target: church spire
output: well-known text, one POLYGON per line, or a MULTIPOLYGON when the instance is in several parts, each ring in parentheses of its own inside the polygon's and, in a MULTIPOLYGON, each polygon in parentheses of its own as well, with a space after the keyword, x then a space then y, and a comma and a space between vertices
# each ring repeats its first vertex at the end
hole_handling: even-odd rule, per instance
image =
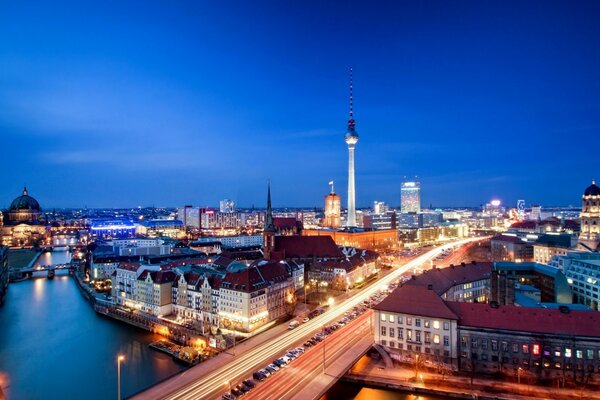
POLYGON ((28 195, 28 191, 26 185, 26 184, 24 185, 23 194, 21 195, 26 196, 28 195))
POLYGON ((269 180, 268 186, 267 207, 265 222, 264 226, 264 230, 268 232, 274 232, 275 230, 274 224, 273 221, 272 209, 271 200, 270 181, 269 180))

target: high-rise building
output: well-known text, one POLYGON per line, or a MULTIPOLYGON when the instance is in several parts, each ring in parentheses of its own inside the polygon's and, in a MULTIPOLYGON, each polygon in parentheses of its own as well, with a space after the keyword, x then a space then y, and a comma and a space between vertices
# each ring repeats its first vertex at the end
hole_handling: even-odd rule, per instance
POLYGON ((229 199, 225 199, 220 201, 220 212, 223 213, 231 213, 235 212, 235 203, 233 200, 229 199))
POLYGON ((420 212, 420 182, 416 181, 406 181, 401 184, 401 213, 407 213, 411 212, 418 213, 420 212))
POLYGON ((354 152, 355 144, 358 142, 359 136, 355 130, 355 121, 353 118, 353 92, 352 67, 350 70, 350 101, 349 116, 347 132, 345 135, 345 141, 348 146, 349 159, 348 174, 348 212, 346 225, 349 227, 356 227, 355 191, 354 157, 354 152))
POLYGON ((383 214, 387 213, 388 210, 389 212, 389 207, 384 203, 386 202, 374 201, 373 209, 373 213, 378 214, 383 214))
POLYGON ((596 185, 594 180, 592 180, 592 184, 586 189, 582 197, 582 211, 580 215, 581 227, 579 239, 579 243, 580 247, 588 251, 600 251, 600 188, 596 185))
POLYGON ((323 226, 331 228, 339 228, 341 224, 341 199, 339 195, 334 192, 333 180, 330 182, 331 188, 331 192, 325 196, 325 206, 323 226))
POLYGON ((534 205, 531 207, 530 220, 535 221, 540 221, 541 219, 541 206, 539 205, 534 205))

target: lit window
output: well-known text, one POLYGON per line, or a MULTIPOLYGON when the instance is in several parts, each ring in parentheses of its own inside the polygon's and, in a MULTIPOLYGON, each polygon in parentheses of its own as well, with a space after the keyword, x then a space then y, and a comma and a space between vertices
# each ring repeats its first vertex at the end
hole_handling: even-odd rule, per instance
POLYGON ((571 358, 572 356, 572 349, 569 348, 565 348, 565 357, 567 358, 571 358))
POLYGON ((434 320, 433 323, 433 328, 435 329, 439 329, 440 327, 440 321, 434 320))
POLYGON ((393 323, 395 322, 394 315, 389 315, 389 322, 393 323))
POLYGON ((576 350, 576 358, 578 359, 582 359, 583 357, 583 351, 581 350, 576 350))
POLYGON ((440 335, 436 334, 434 334, 433 340, 434 344, 439 344, 440 342, 440 335))
POLYGON ((532 351, 533 355, 539 355, 540 353, 540 348, 539 344, 534 344, 532 347, 532 351))
POLYGON ((386 321, 386 315, 385 313, 381 313, 381 321, 386 321))
POLYGON ((529 345, 527 344, 523 344, 522 347, 522 351, 524 354, 528 354, 529 352, 529 345))
POLYGON ((559 347, 555 348, 554 352, 554 356, 557 357, 561 357, 561 349, 562 348, 559 347))

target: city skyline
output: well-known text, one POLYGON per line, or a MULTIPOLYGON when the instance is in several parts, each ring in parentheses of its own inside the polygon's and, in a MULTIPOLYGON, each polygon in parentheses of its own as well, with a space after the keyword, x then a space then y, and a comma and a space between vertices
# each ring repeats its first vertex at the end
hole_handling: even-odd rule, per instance
POLYGON ((263 186, 269 178, 273 183, 274 207, 320 207, 330 179, 339 182, 340 194, 347 188, 347 153, 342 139, 347 118, 347 70, 354 67, 355 110, 362 141, 356 156, 356 204, 366 209, 375 199, 397 205, 402 177, 417 175, 423 186, 423 206, 477 206, 497 197, 509 206, 524 198, 528 204, 578 205, 581 187, 598 177, 594 151, 600 143, 598 28, 599 4, 583 1, 576 9, 563 2, 520 4, 518 14, 509 6, 474 3, 382 4, 372 8, 360 3, 287 5, 269 4, 258 10, 241 3, 234 7, 188 4, 173 6, 148 5, 132 20, 133 5, 111 4, 91 11, 69 1, 51 6, 6 4, 0 14, 0 34, 12 40, 0 43, 0 61, 4 67, 0 82, 0 129, 6 150, 0 166, 6 172, 0 192, 1 209, 26 185, 48 208, 213 205, 229 197, 242 207, 263 207, 263 186))

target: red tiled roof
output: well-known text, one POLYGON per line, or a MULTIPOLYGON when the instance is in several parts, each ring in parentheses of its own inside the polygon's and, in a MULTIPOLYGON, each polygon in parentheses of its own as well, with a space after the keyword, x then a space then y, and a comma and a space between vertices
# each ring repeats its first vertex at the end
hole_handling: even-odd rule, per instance
POLYGON ((498 329, 539 333, 557 334, 577 336, 600 337, 600 313, 591 311, 572 311, 564 313, 556 309, 531 308, 512 306, 501 306, 494 308, 487 304, 460 302, 446 302, 446 304, 453 312, 459 316, 459 325, 480 328, 498 329))
POLYGON ((225 278, 223 278, 221 286, 227 289, 239 291, 250 292, 269 286, 270 282, 281 281, 287 279, 288 273, 285 264, 277 262, 270 262, 270 263, 254 266, 238 272, 226 274, 225 278))
POLYGON ((433 290, 439 297, 446 292, 453 286, 490 278, 493 267, 492 262, 483 262, 474 264, 472 263, 461 265, 452 266, 444 268, 435 268, 425 271, 420 275, 414 277, 414 279, 409 280, 404 284, 414 286, 416 285, 428 287, 430 284, 433 290))
POLYGON ((330 236, 276 236, 274 250, 277 251, 284 251, 286 258, 327 258, 344 257, 341 251, 337 246, 334 241, 330 236))
POLYGON ((538 226, 537 225, 536 221, 519 221, 521 222, 516 222, 511 225, 510 228, 533 229, 534 229, 538 226))
POLYGON ((168 270, 169 271, 156 271, 144 270, 137 279, 140 280, 145 280, 149 274, 154 284, 155 283, 160 283, 158 284, 173 282, 177 279, 177 275, 172 271, 168 270))
POLYGON ((119 269, 123 269, 131 271, 137 271, 141 264, 139 263, 135 263, 121 262, 118 267, 119 269))
POLYGON ((580 225, 579 221, 573 220, 565 220, 563 223, 564 228, 569 229, 577 230, 580 229, 580 225))
POLYGON ((418 285, 405 285, 397 288, 391 293, 380 303, 373 308, 377 310, 421 316, 457 320, 457 316, 433 290, 428 290, 427 287, 418 285))
POLYGON ((276 228, 280 228, 291 229, 297 227, 297 222, 296 218, 292 217, 273 217, 273 223, 276 228))

